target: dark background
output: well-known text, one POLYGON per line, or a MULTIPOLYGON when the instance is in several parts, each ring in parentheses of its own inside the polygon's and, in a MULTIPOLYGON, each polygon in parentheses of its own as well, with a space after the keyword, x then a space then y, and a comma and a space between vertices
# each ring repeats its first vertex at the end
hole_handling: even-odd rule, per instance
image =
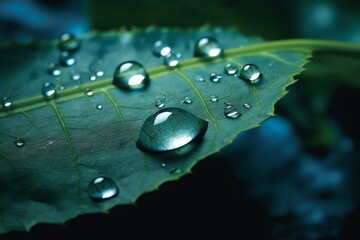
MULTIPOLYGON (((290 88, 291 92, 277 105, 276 112, 278 116, 267 121, 261 127, 241 134, 235 142, 220 153, 197 164, 190 175, 185 176, 179 181, 166 183, 157 191, 143 195, 134 206, 117 206, 107 214, 84 215, 67 222, 63 225, 38 224, 28 232, 13 232, 0 236, 0 239, 65 239, 80 234, 81 238, 91 238, 99 234, 102 238, 129 239, 145 235, 151 238, 203 238, 214 237, 220 239, 258 239, 358 239, 360 235, 357 230, 360 226, 359 189, 359 119, 356 112, 359 93, 356 82, 359 75, 346 72, 339 75, 335 85, 323 84, 327 80, 310 74, 300 77, 300 81, 290 88), (342 84, 341 75, 345 78, 353 77, 354 81, 342 84)), ((71 32, 78 36, 93 30, 114 30, 122 28, 145 27, 152 25, 168 27, 198 27, 208 24, 216 26, 235 26, 243 33, 271 40, 290 38, 314 38, 338 40, 360 43, 360 1, 304 1, 279 0, 275 1, 185 0, 160 0, 106 1, 96 0, 84 1, 56 0, 50 1, 0 0, 0 41, 4 43, 12 39, 26 43, 34 38, 54 39, 64 32, 71 32)))

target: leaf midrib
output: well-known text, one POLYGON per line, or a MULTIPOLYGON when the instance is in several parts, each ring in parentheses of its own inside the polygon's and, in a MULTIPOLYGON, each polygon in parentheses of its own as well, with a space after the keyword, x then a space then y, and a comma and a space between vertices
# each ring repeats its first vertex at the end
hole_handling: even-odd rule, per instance
MULTIPOLYGON (((267 52, 278 51, 301 51, 305 52, 314 51, 326 51, 330 52, 354 55, 355 56, 360 55, 360 44, 355 44, 344 42, 324 40, 315 40, 295 39, 293 40, 284 40, 268 42, 246 46, 247 47, 230 49, 224 51, 224 57, 233 57, 254 55, 260 52, 269 51, 267 52)), ((112 79, 106 79, 101 81, 88 83, 79 87, 75 87, 58 92, 56 98, 50 101, 55 101, 57 103, 66 102, 84 96, 84 92, 88 89, 92 89, 95 93, 100 91, 103 89, 110 90, 116 87, 112 83, 112 79)), ((39 95, 23 99, 13 102, 14 109, 8 110, 4 109, 0 109, 0 118, 8 116, 13 114, 43 107, 48 105, 49 101, 41 95, 39 95)), ((187 60, 182 61, 180 67, 182 69, 188 69, 195 68, 199 65, 210 64, 220 60, 223 58, 216 59, 210 62, 205 58, 192 58, 187 60)), ((166 66, 161 66, 146 70, 150 77, 155 79, 159 76, 171 73, 172 69, 166 66)))

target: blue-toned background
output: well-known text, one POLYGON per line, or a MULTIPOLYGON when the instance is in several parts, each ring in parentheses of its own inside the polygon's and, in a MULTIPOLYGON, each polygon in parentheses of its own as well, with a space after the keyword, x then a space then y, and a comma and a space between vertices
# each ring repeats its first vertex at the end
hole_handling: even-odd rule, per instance
MULTIPOLYGON (((143 195, 135 206, 119 206, 110 211, 110 215, 81 216, 68 222, 63 226, 39 224, 28 233, 10 233, 0 237, 6 239, 66 239, 79 232, 84 239, 100 233, 104 238, 128 239, 127 235, 166 238, 180 237, 205 239, 219 235, 218 239, 254 239, 358 239, 360 235, 357 230, 360 226, 359 189, 359 136, 358 123, 360 119, 356 115, 359 90, 351 86, 340 85, 333 89, 313 84, 317 80, 306 78, 290 88, 291 92, 279 104, 276 109, 278 116, 267 121, 260 127, 241 134, 234 143, 218 154, 198 164, 191 174, 178 181, 164 184, 159 191, 143 195)), ((360 1, 316 1, 264 0, 260 1, 240 0, 156 0, 110 1, 92 0, 88 1, 60 0, 0 0, 0 42, 5 43, 11 40, 28 42, 34 39, 54 39, 64 32, 71 32, 79 36, 92 30, 111 30, 123 27, 130 28, 134 26, 143 27, 150 25, 186 27, 198 27, 207 23, 223 26, 236 26, 246 34, 261 36, 267 39, 302 38, 322 38, 360 43, 360 1)))

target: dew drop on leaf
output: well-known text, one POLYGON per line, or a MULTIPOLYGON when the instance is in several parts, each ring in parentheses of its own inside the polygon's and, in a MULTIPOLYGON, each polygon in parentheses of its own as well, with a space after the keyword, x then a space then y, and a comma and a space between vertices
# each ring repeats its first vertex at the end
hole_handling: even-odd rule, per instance
POLYGON ((86 89, 85 94, 86 96, 90 97, 94 95, 94 93, 92 89, 86 89))
POLYGON ((227 100, 224 102, 225 106, 232 106, 233 105, 231 101, 229 100, 227 100))
POLYGON ((161 163, 161 165, 163 168, 167 166, 166 165, 165 163, 161 163))
POLYGON ((155 56, 162 57, 160 56, 164 57, 169 54, 171 53, 171 48, 167 45, 162 42, 162 41, 159 40, 155 42, 153 48, 153 53, 155 56))
POLYGON ((47 97, 51 97, 55 95, 56 91, 56 88, 54 84, 50 82, 45 82, 42 86, 41 92, 43 96, 47 97))
POLYGON ((58 64, 54 63, 50 63, 47 69, 47 72, 51 75, 56 77, 61 75, 61 68, 58 64))
POLYGON ((211 58, 220 56, 222 54, 223 50, 215 39, 210 37, 202 37, 197 41, 195 45, 194 56, 197 57, 211 57, 211 58))
POLYGON ((186 145, 192 141, 201 137, 206 131, 208 126, 208 122, 197 117, 188 111, 178 108, 171 107, 173 108, 166 108, 162 109, 148 117, 143 124, 137 143, 138 148, 142 150, 156 152, 162 152, 177 149, 186 145))
POLYGON ((185 97, 183 101, 181 102, 185 104, 189 104, 193 103, 192 99, 189 97, 185 97))
POLYGON ((119 191, 117 186, 115 182, 110 178, 106 177, 100 177, 93 179, 90 183, 88 187, 88 194, 90 198, 96 201, 109 199, 117 195, 119 191))
POLYGON ((226 107, 224 111, 224 116, 225 114, 226 118, 233 119, 239 118, 241 115, 240 111, 239 113, 237 109, 238 108, 233 107, 235 106, 230 105, 226 107))
POLYGON ((250 109, 251 107, 252 106, 248 103, 244 103, 243 105, 246 109, 250 109))
POLYGON ((165 103, 163 99, 160 99, 155 102, 155 106, 158 108, 162 108, 165 107, 165 103))
POLYGON ((210 98, 210 102, 213 103, 218 102, 219 99, 218 98, 216 95, 211 95, 210 98))
POLYGON ((103 105, 99 104, 97 104, 96 107, 96 109, 101 110, 103 109, 103 105))
POLYGON ((64 66, 71 66, 75 64, 76 62, 75 56, 71 53, 66 51, 60 53, 60 59, 59 59, 61 64, 64 66))
POLYGON ((150 81, 149 77, 145 69, 140 63, 133 61, 127 61, 121 64, 115 69, 113 77, 113 84, 118 87, 126 90, 130 90, 143 89, 147 87, 149 85, 150 81))
POLYGON ((261 73, 259 69, 256 65, 252 64, 246 64, 241 70, 239 75, 239 79, 240 78, 248 82, 253 83, 253 84, 258 83, 261 78, 261 73))
POLYGON ((70 73, 70 78, 75 81, 77 81, 81 79, 81 75, 80 72, 76 71, 78 70, 73 69, 72 68, 70 72, 69 75, 70 73))
POLYGON ((25 141, 21 138, 15 138, 14 140, 13 138, 13 143, 14 143, 16 147, 20 148, 25 146, 25 141))
POLYGON ((176 174, 180 173, 180 170, 177 168, 173 168, 170 170, 170 174, 176 174))
POLYGON ((222 80, 222 76, 219 74, 215 73, 211 73, 210 76, 210 81, 215 83, 219 83, 220 81, 221 78, 222 80))
POLYGON ((198 82, 205 82, 205 77, 198 75, 199 76, 195 76, 194 80, 198 82))
POLYGON ((12 102, 10 98, 8 97, 3 97, 1 101, 1 105, 6 109, 10 109, 12 106, 12 102))
POLYGON ((169 53, 168 55, 164 56, 164 65, 165 65, 172 68, 178 66, 180 63, 181 58, 181 54, 179 53, 169 53))
POLYGON ((238 71, 238 69, 236 65, 232 64, 227 64, 224 69, 224 72, 229 75, 235 75, 238 71))
POLYGON ((73 35, 69 33, 63 33, 59 38, 59 49, 62 51, 74 52, 78 50, 80 47, 80 41, 73 35))
POLYGON ((93 73, 89 74, 89 80, 92 81, 98 80, 97 79, 97 78, 96 74, 91 74, 93 73))
POLYGON ((92 64, 91 62, 89 69, 90 67, 90 72, 97 77, 101 77, 104 76, 105 73, 103 69, 103 61, 101 59, 97 59, 93 61, 92 60, 92 64))

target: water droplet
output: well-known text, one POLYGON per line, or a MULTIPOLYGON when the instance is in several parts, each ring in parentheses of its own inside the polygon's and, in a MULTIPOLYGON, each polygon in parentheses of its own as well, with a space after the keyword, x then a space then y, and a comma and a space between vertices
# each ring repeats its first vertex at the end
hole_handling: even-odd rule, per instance
POLYGON ((195 77, 194 80, 198 82, 205 82, 205 78, 202 76, 199 75, 195 77))
POLYGON ((244 103, 243 105, 246 109, 250 109, 251 107, 252 106, 248 103, 244 103))
POLYGON ((90 74, 89 77, 90 80, 93 81, 97 80, 97 78, 96 74, 90 74))
POLYGON ((65 86, 62 85, 57 88, 61 91, 65 90, 65 86))
POLYGON ((76 62, 76 60, 73 54, 66 51, 62 52, 61 51, 60 58, 60 63, 64 66, 71 66, 75 64, 76 62))
POLYGON ((180 173, 180 170, 177 168, 173 168, 170 170, 170 174, 176 174, 180 173))
POLYGON ((93 179, 90 183, 88 187, 88 193, 90 198, 96 201, 97 200, 103 200, 111 198, 117 195, 118 193, 118 188, 116 184, 111 178, 105 177, 100 177, 93 179))
POLYGON ((99 104, 97 104, 96 107, 96 109, 101 110, 103 109, 103 105, 99 104))
POLYGON ((241 115, 241 113, 237 111, 237 108, 233 107, 235 106, 230 105, 226 107, 224 111, 224 113, 227 118, 234 119, 239 118, 241 115))
POLYGON ((51 75, 56 77, 61 75, 61 68, 58 64, 52 63, 50 63, 48 67, 47 72, 51 75))
POLYGON ((236 65, 232 64, 227 64, 225 67, 224 72, 229 75, 235 75, 238 71, 238 69, 236 65))
POLYGON ((227 100, 224 102, 225 106, 233 106, 232 102, 229 100, 227 100))
POLYGON ((163 167, 166 167, 166 164, 165 163, 161 163, 162 168, 163 167))
POLYGON ((80 47, 80 41, 73 35, 69 33, 65 33, 61 35, 59 39, 59 49, 63 51, 67 51, 72 52, 77 51, 80 47))
POLYGON ((189 104, 193 103, 192 99, 189 97, 185 97, 183 101, 181 102, 185 104, 189 104))
POLYGON ((2 106, 6 109, 10 109, 12 106, 12 102, 10 98, 8 97, 3 97, 1 101, 2 106))
POLYGON ((179 65, 180 64, 181 54, 179 53, 171 53, 167 55, 164 58, 164 64, 169 67, 175 67, 179 65))
MULTIPOLYGON (((95 77, 100 77, 104 76, 105 73, 103 69, 103 61, 101 59, 97 59, 93 61, 90 65, 90 71, 92 72, 95 77)), ((92 81, 94 81, 93 79, 92 81)), ((91 81, 91 78, 90 79, 91 81)))
POLYGON ((161 99, 160 99, 155 102, 155 106, 158 108, 162 108, 165 107, 165 104, 163 100, 161 99))
POLYGON ((145 69, 140 63, 133 61, 128 61, 119 65, 115 70, 113 78, 113 84, 120 88, 122 88, 128 90, 143 89, 147 87, 150 81, 149 77, 145 69))
POLYGON ((197 117, 188 111, 178 108, 164 108, 153 114, 146 119, 141 129, 137 145, 142 150, 158 152, 173 150, 185 146, 195 139, 199 139, 206 131, 208 126, 208 122, 197 117))
POLYGON ((77 81, 81 79, 81 75, 80 72, 76 71, 78 70, 73 69, 72 68, 70 72, 69 75, 70 73, 70 78, 75 81, 77 81))
POLYGON ((219 100, 218 97, 215 95, 211 95, 210 98, 211 103, 219 102, 217 101, 219 100))
POLYGON ((259 81, 261 78, 261 74, 259 69, 256 65, 252 64, 247 64, 241 69, 239 77, 240 78, 244 80, 254 84, 255 83, 259 82, 259 81))
POLYGON ((94 95, 94 94, 93 90, 89 89, 86 89, 85 94, 85 95, 90 97, 94 95))
POLYGON ((41 91, 42 95, 46 97, 50 97, 54 96, 56 92, 56 88, 54 84, 50 82, 46 82, 42 85, 42 89, 41 91))
POLYGON ((221 78, 222 80, 222 75, 214 73, 211 73, 210 76, 210 81, 215 83, 219 83, 220 81, 221 78))
POLYGON ((217 57, 221 55, 223 51, 216 40, 210 37, 205 37, 201 38, 196 42, 194 54, 195 57, 217 57))
POLYGON ((16 138, 12 140, 14 141, 12 142, 16 145, 15 146, 20 148, 25 146, 25 141, 21 138, 16 138))
POLYGON ((162 42, 163 41, 159 41, 161 40, 155 42, 153 48, 153 52, 155 56, 159 56, 160 58, 160 56, 164 57, 169 54, 171 53, 171 48, 167 45, 162 42))

